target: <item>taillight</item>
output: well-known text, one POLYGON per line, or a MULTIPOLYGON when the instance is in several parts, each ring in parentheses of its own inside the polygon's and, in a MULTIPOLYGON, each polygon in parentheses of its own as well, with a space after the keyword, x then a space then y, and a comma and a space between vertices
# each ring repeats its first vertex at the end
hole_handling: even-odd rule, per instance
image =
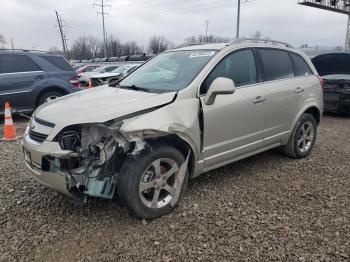
POLYGON ((322 89, 324 89, 325 84, 324 80, 321 76, 317 75, 317 77, 321 85, 322 89))
POLYGON ((70 83, 75 87, 80 87, 79 80, 78 81, 78 76, 77 75, 73 76, 70 80, 70 83))

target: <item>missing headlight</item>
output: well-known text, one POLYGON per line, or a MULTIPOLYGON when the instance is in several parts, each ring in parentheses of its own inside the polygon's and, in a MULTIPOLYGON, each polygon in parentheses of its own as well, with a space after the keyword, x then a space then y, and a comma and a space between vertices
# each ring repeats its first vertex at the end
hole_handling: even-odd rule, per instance
POLYGON ((69 131, 63 131, 59 138, 59 142, 61 149, 66 150, 76 151, 76 149, 79 145, 80 147, 80 136, 78 132, 73 130, 69 131))

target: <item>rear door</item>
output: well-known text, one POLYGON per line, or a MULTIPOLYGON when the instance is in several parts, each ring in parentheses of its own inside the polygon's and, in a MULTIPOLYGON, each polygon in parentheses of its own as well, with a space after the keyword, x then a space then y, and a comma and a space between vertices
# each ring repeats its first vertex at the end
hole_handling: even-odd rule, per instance
POLYGON ((262 85, 258 83, 258 74, 253 51, 250 48, 233 52, 222 59, 208 76, 201 86, 201 101, 203 109, 204 124, 203 151, 205 165, 207 169, 229 162, 233 159, 257 149, 263 146, 264 132, 264 123, 266 110, 264 100, 264 89, 262 85), (212 82, 218 77, 224 77, 232 79, 235 83, 236 87, 235 93, 230 95, 218 95, 213 105, 206 105, 204 101, 204 97, 212 82))
POLYGON ((27 55, 23 54, 1 54, 2 72, 0 78, 1 85, 0 94, 0 105, 3 105, 6 101, 10 102, 13 109, 20 110, 30 110, 33 106, 33 98, 31 92, 34 88, 37 82, 44 78, 44 73, 39 66, 30 59, 27 55))
MULTIPOLYGON (((290 54, 284 50, 269 48, 258 48, 258 51, 261 62, 264 82, 264 88, 266 91, 266 112, 267 110, 265 125, 266 134, 265 141, 265 145, 268 145, 278 143, 289 133, 292 127, 292 124, 304 100, 305 92, 304 77, 308 77, 306 75, 297 77, 295 75, 294 63, 290 54)), ((298 58, 296 62, 300 62, 298 58)))

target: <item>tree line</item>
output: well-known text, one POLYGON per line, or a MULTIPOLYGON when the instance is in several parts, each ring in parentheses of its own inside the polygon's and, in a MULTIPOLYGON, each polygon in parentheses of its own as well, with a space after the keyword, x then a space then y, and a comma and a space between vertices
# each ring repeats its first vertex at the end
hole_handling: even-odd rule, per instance
MULTIPOLYGON (((147 46, 141 45, 135 41, 129 41, 123 42, 117 38, 110 36, 107 39, 107 57, 116 57, 134 55, 152 54, 154 55, 175 47, 174 43, 163 36, 152 36, 149 40, 147 46)), ((72 59, 88 59, 104 57, 104 44, 102 40, 92 36, 82 36, 75 40, 69 50, 69 57, 72 59)), ((194 35, 186 38, 183 42, 191 44, 193 43, 218 42, 227 42, 231 39, 213 35, 204 36, 206 35, 200 35, 196 36, 194 35)), ((48 50, 54 53, 58 53, 62 54, 62 51, 58 47, 53 47, 48 50)))

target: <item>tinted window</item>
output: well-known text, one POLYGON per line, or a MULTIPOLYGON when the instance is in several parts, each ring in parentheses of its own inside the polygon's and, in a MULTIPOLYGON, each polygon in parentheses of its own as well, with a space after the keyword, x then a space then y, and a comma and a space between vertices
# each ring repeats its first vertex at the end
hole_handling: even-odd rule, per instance
POLYGON ((312 75, 313 73, 310 68, 302 57, 296 54, 290 53, 291 57, 293 61, 294 65, 295 76, 305 76, 312 75))
POLYGON ((202 85, 201 90, 201 94, 205 94, 214 80, 219 77, 224 77, 232 79, 237 87, 257 83, 257 76, 255 63, 254 56, 252 50, 243 50, 231 54, 224 58, 215 68, 209 75, 202 85))
POLYGON ((62 57, 58 56, 50 56, 46 55, 46 56, 41 55, 40 57, 42 58, 51 64, 60 69, 64 71, 73 71, 73 69, 69 63, 62 57))
POLYGON ((329 54, 326 54, 314 57, 312 61, 316 69, 321 76, 336 75, 350 75, 350 54, 346 53, 333 53, 329 54))
POLYGON ((25 55, 7 54, 3 54, 2 56, 1 54, 2 64, 2 72, 5 73, 28 72, 33 71, 39 71, 41 70, 30 58, 25 55))
POLYGON ((259 52, 261 56, 265 75, 264 81, 268 81, 280 79, 292 77, 294 76, 294 71, 292 62, 287 52, 281 50, 267 49, 260 49, 259 52))

